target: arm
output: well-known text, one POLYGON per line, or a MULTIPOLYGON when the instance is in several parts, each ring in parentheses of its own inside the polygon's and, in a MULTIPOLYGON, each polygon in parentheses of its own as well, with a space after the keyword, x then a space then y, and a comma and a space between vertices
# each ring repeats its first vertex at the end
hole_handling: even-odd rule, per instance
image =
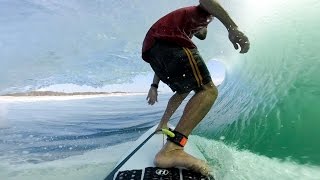
MULTIPOLYGON (((148 100, 148 104, 151 105, 153 105, 156 101, 157 103, 157 98, 158 94, 157 92, 157 88, 158 87, 151 86, 148 93, 146 100, 148 100)), ((160 81, 160 79, 155 73, 154 76, 152 84, 156 84, 154 85, 158 86, 158 85, 160 81)))
POLYGON ((203 8, 212 15, 219 19, 227 29, 229 31, 233 29, 237 29, 238 27, 228 14, 224 9, 217 1, 218 0, 200 0, 200 6, 203 8))
POLYGON ((207 32, 207 28, 205 28, 207 27, 203 28, 198 32, 195 34, 194 34, 198 39, 203 40, 206 38, 207 32))
POLYGON ((216 1, 218 0, 199 0, 200 4, 201 7, 221 21, 224 26, 225 26, 229 33, 229 38, 232 43, 233 44, 235 49, 239 48, 240 45, 241 49, 240 53, 245 53, 249 50, 250 44, 248 39, 242 32, 238 30, 238 27, 221 5, 216 1))
POLYGON ((158 85, 160 81, 160 78, 155 74, 154 73, 153 83, 151 84, 157 84, 158 85))

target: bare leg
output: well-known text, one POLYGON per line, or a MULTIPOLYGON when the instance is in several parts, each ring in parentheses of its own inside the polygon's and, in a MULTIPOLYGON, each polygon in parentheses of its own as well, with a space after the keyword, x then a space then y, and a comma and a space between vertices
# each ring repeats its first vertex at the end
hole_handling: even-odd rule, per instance
POLYGON ((216 87, 213 83, 214 82, 209 82, 208 84, 204 85, 203 90, 202 90, 197 93, 190 99, 185 108, 182 116, 178 124, 177 125, 175 130, 187 136, 191 133, 191 132, 205 116, 209 111, 214 103, 217 97, 218 93, 218 91, 216 87))
MULTIPOLYGON (((188 136, 195 127, 205 116, 208 112, 212 106, 217 96, 218 91, 214 84, 211 82, 203 86, 205 87, 202 90, 198 92, 190 99, 185 108, 182 116, 175 130, 187 136, 188 136)), ((198 159, 184 152, 183 148, 169 141, 165 145, 156 156, 154 161, 155 165, 159 167, 166 168, 178 166, 187 168, 192 169, 205 175, 209 173, 207 164, 201 160, 198 159)))
POLYGON ((187 97, 189 93, 181 94, 175 93, 170 99, 169 101, 166 109, 158 126, 156 130, 162 129, 163 128, 167 128, 167 124, 169 120, 176 110, 181 104, 183 100, 187 97))

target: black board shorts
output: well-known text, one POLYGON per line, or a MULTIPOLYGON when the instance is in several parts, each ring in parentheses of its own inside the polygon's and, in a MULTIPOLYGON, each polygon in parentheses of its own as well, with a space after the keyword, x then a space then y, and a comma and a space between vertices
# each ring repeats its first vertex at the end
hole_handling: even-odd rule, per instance
POLYGON ((209 72, 205 63, 196 48, 190 49, 168 42, 158 40, 151 49, 146 52, 148 57, 149 62, 156 75, 160 78, 161 81, 165 83, 171 88, 173 92, 176 92, 180 94, 189 92, 193 90, 198 91, 202 89, 202 86, 208 83, 212 80, 209 72))

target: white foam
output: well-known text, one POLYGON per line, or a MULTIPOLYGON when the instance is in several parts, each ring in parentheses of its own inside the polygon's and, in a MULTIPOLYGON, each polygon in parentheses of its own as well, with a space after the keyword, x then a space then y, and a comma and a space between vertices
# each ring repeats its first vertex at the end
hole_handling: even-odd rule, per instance
MULTIPOLYGON (((150 85, 152 82, 153 77, 153 73, 147 73, 149 74, 144 74, 138 75, 133 78, 131 82, 119 84, 111 84, 100 87, 94 87, 86 85, 68 84, 56 84, 38 89, 37 91, 44 91, 63 92, 67 93, 82 92, 127 92, 131 93, 142 92, 148 92, 150 85)), ((165 84, 161 83, 160 82, 159 91, 164 92, 171 92, 171 91, 165 84)))
MULTIPOLYGON (((300 179, 316 180, 320 175, 320 167, 299 164, 289 161, 282 161, 277 159, 273 159, 246 151, 240 151, 233 147, 227 146, 221 142, 216 141, 193 135, 189 137, 190 142, 201 150, 212 168, 215 178, 221 180, 239 180, 237 179, 254 180, 258 179, 260 180, 279 179, 283 180, 300 179)), ((108 175, 124 153, 129 149, 128 145, 133 144, 132 142, 121 144, 102 149, 94 150, 83 154, 49 162, 45 162, 37 164, 25 163, 12 165, 3 161, 0 162, 0 179, 12 180, 47 179, 45 180, 66 179, 88 179, 95 180, 102 179, 108 175)))
POLYGON ((248 180, 255 180, 257 179, 262 180, 279 179, 284 180, 299 179, 318 180, 320 176, 320 167, 313 166, 309 165, 302 165, 288 160, 284 161, 277 159, 272 159, 265 156, 255 154, 251 152, 247 151, 240 151, 233 147, 226 146, 224 143, 212 140, 197 136, 190 136, 189 140, 194 141, 203 153, 212 168, 213 168, 216 179, 223 180, 243 179, 248 180))
MULTIPOLYGON (((36 91, 43 91, 62 92, 66 93, 85 92, 117 92, 140 93, 144 93, 148 92, 151 83, 153 78, 154 73, 147 73, 145 74, 136 75, 131 82, 119 84, 111 84, 100 87, 94 87, 86 85, 80 85, 68 83, 66 84, 56 84, 41 88, 36 91)), ((222 62, 212 59, 207 62, 208 68, 212 75, 213 81, 216 85, 221 84, 225 77, 225 70, 224 65, 222 62)), ((160 82, 158 90, 163 93, 172 92, 170 88, 166 85, 160 82)))

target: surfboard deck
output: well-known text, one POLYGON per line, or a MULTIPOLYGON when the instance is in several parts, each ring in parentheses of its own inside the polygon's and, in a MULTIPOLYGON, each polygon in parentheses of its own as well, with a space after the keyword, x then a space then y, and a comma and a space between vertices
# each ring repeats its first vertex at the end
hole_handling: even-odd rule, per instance
MULTIPOLYGON (((154 133, 157 125, 151 128, 135 141, 133 145, 127 145, 132 147, 121 159, 110 173, 104 180, 167 180, 185 180, 189 179, 196 180, 211 180, 215 179, 211 176, 206 177, 198 173, 191 170, 186 169, 177 167, 173 168, 159 168, 154 166, 153 160, 157 152, 159 152, 163 145, 166 141, 166 137, 161 133, 154 133)), ((184 149, 188 153, 200 159, 204 159, 200 151, 194 146, 192 146, 189 141, 184 149)), ((174 127, 170 125, 170 128, 174 129, 174 127)))

